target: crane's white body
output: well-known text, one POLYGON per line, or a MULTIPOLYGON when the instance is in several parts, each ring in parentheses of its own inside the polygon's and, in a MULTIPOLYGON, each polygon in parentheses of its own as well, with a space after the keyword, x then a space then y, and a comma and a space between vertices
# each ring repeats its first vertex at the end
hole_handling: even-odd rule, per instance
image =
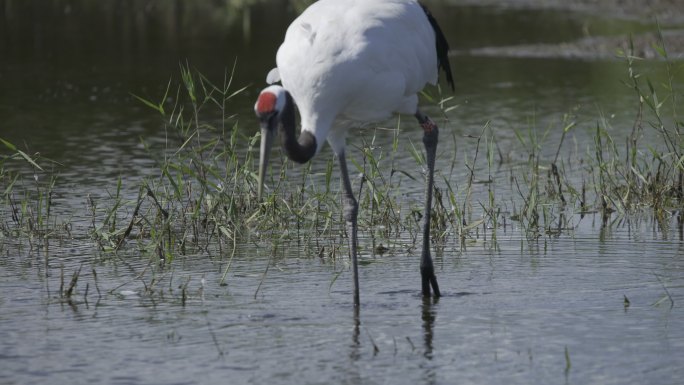
POLYGON ((423 141, 426 151, 426 196, 423 220, 423 244, 420 263, 422 292, 424 297, 440 297, 440 293, 430 252, 430 220, 438 130, 437 125, 418 109, 418 92, 428 83, 437 83, 439 67, 445 70, 448 82, 454 87, 448 60, 448 44, 434 17, 415 0, 320 0, 312 5, 290 25, 276 58, 277 67, 266 76, 269 83, 280 80, 283 86, 271 85, 260 93, 254 108, 261 125, 261 143, 257 197, 261 199, 270 150, 275 134, 280 136, 283 149, 289 158, 299 163, 310 161, 327 140, 338 157, 341 175, 343 214, 347 227, 353 281, 354 303, 357 312, 360 307, 357 251, 358 247, 358 202, 354 196, 345 156, 345 138, 349 128, 388 119, 393 113, 413 114, 423 131, 423 141), (298 137, 295 131, 296 123, 295 104, 299 111, 302 129, 298 137))
POLYGON ((276 56, 277 67, 268 76, 268 82, 280 80, 284 88, 289 91, 297 105, 301 119, 301 129, 315 135, 318 153, 326 139, 337 155, 344 151, 346 133, 349 128, 388 119, 393 113, 416 114, 418 101, 417 94, 428 83, 436 84, 438 77, 438 59, 435 47, 435 34, 422 7, 414 0, 321 0, 313 4, 290 25, 276 56))

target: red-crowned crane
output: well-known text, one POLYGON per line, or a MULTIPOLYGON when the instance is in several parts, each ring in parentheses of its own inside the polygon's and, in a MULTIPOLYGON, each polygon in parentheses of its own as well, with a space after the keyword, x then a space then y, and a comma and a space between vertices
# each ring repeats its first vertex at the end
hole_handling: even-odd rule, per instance
POLYGON ((278 129, 284 150, 289 158, 299 163, 307 162, 320 151, 326 140, 338 158, 341 173, 343 209, 347 227, 352 268, 354 305, 359 307, 359 289, 357 255, 357 224, 358 204, 353 194, 345 157, 345 139, 349 130, 386 120, 394 114, 413 114, 423 130, 423 140, 426 151, 427 170, 423 224, 423 244, 420 265, 423 296, 441 296, 430 252, 430 217, 438 128, 434 122, 419 110, 417 93, 428 83, 437 84, 439 68, 443 69, 452 90, 454 86, 448 59, 448 44, 435 19, 424 6, 413 0, 320 0, 309 7, 289 26, 276 58, 277 66, 266 76, 269 85, 280 81, 282 85, 271 85, 261 92, 254 107, 261 124, 261 140, 258 195, 260 200, 272 141, 278 129), (295 108, 298 108, 301 119, 301 132, 297 139, 295 129, 295 108))

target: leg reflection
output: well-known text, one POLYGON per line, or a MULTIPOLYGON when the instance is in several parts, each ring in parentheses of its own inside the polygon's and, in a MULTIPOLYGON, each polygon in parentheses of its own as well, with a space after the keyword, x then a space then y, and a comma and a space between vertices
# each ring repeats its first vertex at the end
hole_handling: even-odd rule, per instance
POLYGON ((439 301, 439 297, 423 297, 422 311, 422 315, 425 349, 424 356, 429 359, 432 359, 433 345, 433 328, 436 317, 436 306, 439 301))
POLYGON ((356 361, 360 356, 360 342, 359 338, 360 334, 360 317, 359 306, 354 306, 353 323, 352 341, 350 357, 352 361, 356 361))
POLYGON ((352 338, 349 355, 349 365, 346 383, 357 384, 362 384, 361 372, 358 366, 358 362, 360 361, 361 357, 360 330, 360 323, 359 306, 355 306, 354 305, 352 338))

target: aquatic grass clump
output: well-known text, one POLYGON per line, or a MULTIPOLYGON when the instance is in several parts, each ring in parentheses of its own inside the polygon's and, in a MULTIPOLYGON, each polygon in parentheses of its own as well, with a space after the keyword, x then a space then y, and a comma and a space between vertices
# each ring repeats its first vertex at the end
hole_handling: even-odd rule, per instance
POLYGON ((0 213, 3 219, 0 223, 0 235, 21 240, 26 239, 33 247, 33 241, 69 236, 70 226, 68 221, 60 220, 53 215, 52 206, 53 198, 57 181, 57 176, 44 170, 39 164, 40 160, 38 154, 32 156, 18 148, 10 142, 0 138, 1 147, 9 153, 0 154, 0 183, 3 187, 2 192, 2 206, 0 206, 0 213))
MULTIPOLYGON (((236 87, 231 71, 226 71, 223 81, 218 85, 185 63, 177 81, 170 80, 159 102, 133 96, 158 114, 167 140, 160 144, 140 139, 156 165, 156 175, 140 181, 134 197, 121 192, 130 190, 120 178, 107 198, 86 201, 90 216, 90 236, 101 251, 115 255, 138 251, 163 265, 189 253, 226 257, 226 272, 241 245, 252 244, 276 257, 295 249, 308 257, 316 256, 331 261, 346 255, 346 232, 340 208, 339 184, 334 159, 299 166, 279 155, 270 166, 267 194, 262 201, 256 201, 256 156, 260 133, 252 131, 253 116, 238 117, 232 113, 234 98, 241 97, 246 87, 236 87)), ((449 247, 457 253, 476 243, 495 248, 502 230, 510 236, 533 239, 571 234, 585 215, 599 215, 602 226, 610 226, 615 219, 646 212, 653 214, 664 226, 673 215, 681 215, 684 142, 677 112, 681 91, 675 88, 675 68, 663 50, 669 82, 656 86, 637 71, 639 61, 631 54, 624 55, 628 76, 625 82, 636 95, 634 127, 625 139, 618 139, 608 120, 602 117, 592 126, 580 127, 572 113, 563 114, 560 120, 539 131, 535 122, 514 131, 522 160, 511 162, 500 147, 499 138, 487 120, 476 135, 452 136, 454 152, 441 152, 443 167, 437 173, 432 212, 433 246, 442 251, 449 247), (592 133, 593 140, 582 150, 567 151, 568 139, 580 128, 592 133), (661 141, 645 143, 642 139, 645 130, 654 130, 661 141), (557 143, 548 143, 553 131, 561 133, 557 143)), ((394 128, 372 128, 351 148, 349 161, 357 177, 352 181, 360 203, 359 232, 365 240, 359 244, 363 256, 413 253, 420 233, 422 203, 402 187, 422 179, 425 161, 420 146, 400 141, 401 118, 394 128)), ((57 237, 62 226, 51 213, 51 197, 58 185, 55 178, 47 177, 34 158, 3 141, 10 155, 0 159, 0 175, 4 184, 1 232, 6 237, 57 237), (17 160, 40 176, 40 184, 22 174, 8 171, 6 165, 17 160)), ((423 94, 428 101, 446 113, 448 100, 423 94)))
POLYGON ((552 125, 540 133, 533 122, 526 130, 515 130, 516 136, 528 157, 523 167, 517 167, 511 179, 522 203, 513 201, 514 211, 510 218, 520 224, 528 238, 536 238, 545 234, 554 236, 572 231, 583 217, 590 214, 598 214, 603 228, 618 220, 639 214, 651 213, 663 229, 667 229, 669 220, 675 217, 679 227, 683 227, 682 212, 684 208, 684 139, 678 111, 682 90, 677 88, 675 80, 683 68, 670 61, 661 36, 661 44, 654 47, 661 56, 666 72, 666 82, 656 85, 638 70, 640 58, 635 56, 632 43, 628 52, 619 51, 618 56, 626 65, 627 79, 623 82, 635 95, 635 118, 630 130, 611 126, 609 119, 601 115, 593 126, 586 127, 592 140, 583 151, 576 153, 566 160, 561 156, 564 139, 579 127, 572 114, 564 114, 558 126, 552 125), (548 144, 548 134, 553 130, 560 130, 561 134, 553 159, 543 157, 540 150, 548 144), (624 138, 617 137, 616 132, 629 132, 624 138))
MULTIPOLYGON (((271 165, 268 195, 260 202, 256 201, 255 153, 260 133, 251 134, 240 126, 240 120, 227 112, 232 98, 243 92, 244 88, 232 90, 232 75, 227 74, 221 86, 216 86, 199 72, 182 65, 179 85, 170 81, 160 103, 133 96, 161 115, 167 139, 163 148, 156 148, 144 143, 159 168, 159 176, 142 182, 137 200, 124 202, 115 194, 114 204, 92 217, 104 218, 98 223, 93 222, 93 235, 103 251, 117 251, 134 240, 140 249, 153 254, 163 261, 172 260, 177 253, 196 252, 234 256, 238 243, 248 242, 272 244, 272 250, 286 250, 289 242, 305 248, 308 254, 335 259, 346 235, 344 222, 339 209, 338 177, 333 174, 334 160, 327 161, 323 170, 314 168, 322 165, 295 165, 282 157, 271 165), (128 219, 115 221, 123 213, 128 213, 128 219)), ((361 178, 357 183, 362 210, 359 220, 372 240, 371 255, 376 249, 375 242, 388 244, 408 228, 418 228, 420 220, 404 222, 402 216, 406 210, 396 190, 399 183, 396 176, 411 174, 395 167, 393 159, 399 150, 396 132, 394 146, 390 151, 376 147, 373 140, 358 148, 359 158, 351 160, 361 178)))
MULTIPOLYGON (((663 208, 681 207, 681 141, 677 119, 665 138, 666 152, 659 152, 656 147, 638 151, 638 139, 627 142, 628 162, 622 162, 625 156, 611 135, 605 119, 598 120, 592 145, 569 166, 561 155, 566 140, 578 126, 573 114, 564 114, 558 126, 552 124, 540 133, 532 126, 525 131, 516 131, 516 137, 527 155, 527 162, 513 169, 510 180, 513 191, 519 193, 519 199, 508 200, 496 195, 498 190, 507 191, 492 176, 492 168, 501 166, 504 160, 489 124, 485 124, 476 140, 473 152, 466 156, 465 166, 469 171, 467 181, 455 190, 451 180, 454 168, 460 166, 453 156, 451 172, 441 171, 443 182, 435 187, 433 213, 434 243, 439 244, 453 240, 459 249, 470 239, 491 237, 495 246, 498 229, 519 222, 525 237, 556 236, 572 231, 584 215, 599 212, 605 226, 613 213, 629 215, 641 209, 653 209, 658 216, 663 208), (551 160, 542 151, 551 130, 560 130, 561 135, 551 160), (486 199, 473 202, 474 184, 486 185, 486 199)), ((217 244, 220 250, 234 250, 238 239, 284 245, 290 242, 306 247, 309 255, 338 255, 344 235, 344 222, 339 214, 339 194, 333 184, 337 178, 332 173, 334 161, 327 161, 324 170, 314 170, 313 165, 295 166, 283 158, 273 166, 271 189, 264 202, 255 202, 254 153, 259 134, 249 137, 242 133, 237 119, 226 129, 226 101, 236 94, 215 86, 199 73, 193 74, 186 67, 182 72, 183 89, 190 99, 183 104, 179 91, 168 116, 163 108, 157 108, 169 123, 167 129, 179 136, 180 149, 165 148, 165 159, 158 160, 163 178, 147 184, 154 187, 145 196, 158 196, 167 204, 181 207, 184 214, 169 222, 169 231, 175 231, 178 243, 205 249, 217 244), (201 120, 212 105, 219 107, 221 126, 201 120), (247 143, 247 148, 239 148, 238 143, 247 143)), ((371 241, 369 252, 386 251, 388 246, 399 252, 411 251, 412 244, 391 242, 407 235, 415 241, 420 221, 420 204, 408 201, 398 191, 404 177, 414 180, 423 177, 396 166, 395 159, 401 151, 396 127, 391 147, 376 146, 376 130, 356 148, 357 156, 350 159, 360 178, 356 182, 360 205, 360 231, 368 234, 371 241)), ((647 96, 638 86, 641 110, 658 96, 652 85, 647 96)), ((409 143, 403 148, 408 149, 418 167, 424 162, 420 151, 409 143)), ((665 127, 662 115, 656 115, 655 127, 665 127)), ((628 67, 633 80, 638 79, 630 61, 628 67)), ((149 206, 160 212, 161 203, 149 206)), ((178 213, 169 205, 164 210, 178 213)))
POLYGON ((228 112, 231 99, 243 92, 244 88, 233 90, 231 74, 226 73, 223 84, 218 87, 200 73, 182 64, 180 83, 174 86, 169 82, 166 92, 158 103, 136 96, 141 102, 158 112, 162 118, 167 139, 163 148, 156 148, 144 143, 157 165, 160 175, 142 182, 136 201, 122 202, 115 196, 115 202, 100 215, 104 220, 93 225, 93 235, 103 250, 117 251, 131 241, 137 242, 139 248, 158 256, 160 260, 170 261, 179 253, 200 252, 234 255, 238 243, 250 239, 253 243, 276 239, 280 242, 301 241, 304 234, 322 249, 318 235, 334 231, 336 219, 331 214, 338 204, 331 198, 329 182, 321 192, 310 181, 311 165, 292 170, 292 163, 283 161, 275 165, 272 174, 281 176, 277 182, 272 184, 269 196, 262 202, 256 202, 256 181, 254 161, 255 147, 259 140, 259 133, 249 136, 239 125, 239 120, 228 112), (120 212, 133 210, 125 224, 113 225, 120 212))
POLYGON ((627 65, 628 78, 624 83, 634 93, 636 101, 636 113, 632 129, 625 139, 624 151, 620 151, 620 146, 609 133, 612 129, 606 119, 601 119, 597 125, 594 138, 595 150, 591 164, 594 190, 599 202, 599 208, 606 223, 611 212, 616 211, 625 214, 633 213, 643 208, 650 208, 657 219, 662 220, 674 210, 681 211, 684 207, 684 136, 682 130, 683 123, 678 116, 678 105, 682 91, 677 89, 674 80, 678 70, 670 59, 661 36, 659 45, 654 46, 664 62, 667 81, 656 87, 650 79, 639 72, 637 66, 639 58, 634 55, 634 47, 630 40, 629 52, 621 51, 617 52, 627 65), (652 129, 659 142, 641 143, 647 129, 652 129))
POLYGON ((520 166, 514 168, 511 178, 512 190, 519 195, 520 201, 512 201, 513 211, 509 219, 520 224, 527 238, 537 238, 544 235, 557 235, 572 230, 572 219, 575 213, 582 213, 586 210, 585 199, 578 193, 579 189, 574 186, 575 179, 572 174, 576 171, 567 172, 564 159, 560 156, 566 138, 576 126, 573 114, 565 113, 557 126, 554 122, 540 132, 534 123, 524 131, 514 129, 518 142, 525 151, 526 158, 520 166), (551 132, 558 129, 562 132, 552 159, 541 150, 551 145, 547 143, 551 132))
MULTIPOLYGON (((145 243, 143 249, 154 248, 163 260, 175 254, 169 251, 175 249, 172 245, 177 244, 183 248, 190 239, 198 246, 201 241, 198 228, 202 220, 200 206, 213 204, 206 200, 203 193, 210 189, 218 190, 217 164, 208 162, 215 150, 224 146, 219 145, 220 137, 213 137, 207 141, 202 136, 204 127, 200 127, 199 114, 202 104, 198 101, 195 80, 186 67, 181 67, 182 85, 178 86, 175 97, 170 96, 171 86, 170 81, 161 102, 155 103, 136 96, 141 101, 158 112, 164 120, 167 137, 164 149, 152 148, 147 142, 142 142, 158 166, 159 178, 142 181, 136 201, 123 203, 118 199, 119 184, 114 204, 104 210, 104 218, 100 224, 93 223, 93 236, 104 250, 119 250, 125 243, 126 239, 135 234, 138 241, 145 243), (128 210, 130 206, 134 206, 132 218, 126 223, 126 227, 117 227, 117 219, 119 210, 128 210), (195 119, 188 118, 186 108, 194 114, 195 119), (167 110, 170 100, 174 100, 169 114, 167 110), (180 98, 187 95, 187 104, 182 104, 186 101, 180 98), (185 93, 181 93, 181 86, 185 86, 185 93)), ((201 78, 200 84, 206 92, 206 81, 201 78)), ((212 98, 212 93, 205 93, 204 98, 212 98)), ((93 210, 93 217, 97 216, 96 210, 93 210)), ((214 208, 210 207, 208 211, 213 212, 214 208)))

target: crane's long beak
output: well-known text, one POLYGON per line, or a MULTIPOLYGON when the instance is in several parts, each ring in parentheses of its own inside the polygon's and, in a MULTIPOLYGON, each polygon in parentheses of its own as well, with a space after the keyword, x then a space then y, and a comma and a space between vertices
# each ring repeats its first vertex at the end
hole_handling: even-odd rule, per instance
POLYGON ((260 201, 262 196, 264 181, 269 159, 270 151, 275 133, 275 119, 270 119, 261 122, 261 135, 260 158, 258 181, 258 200, 260 201))

